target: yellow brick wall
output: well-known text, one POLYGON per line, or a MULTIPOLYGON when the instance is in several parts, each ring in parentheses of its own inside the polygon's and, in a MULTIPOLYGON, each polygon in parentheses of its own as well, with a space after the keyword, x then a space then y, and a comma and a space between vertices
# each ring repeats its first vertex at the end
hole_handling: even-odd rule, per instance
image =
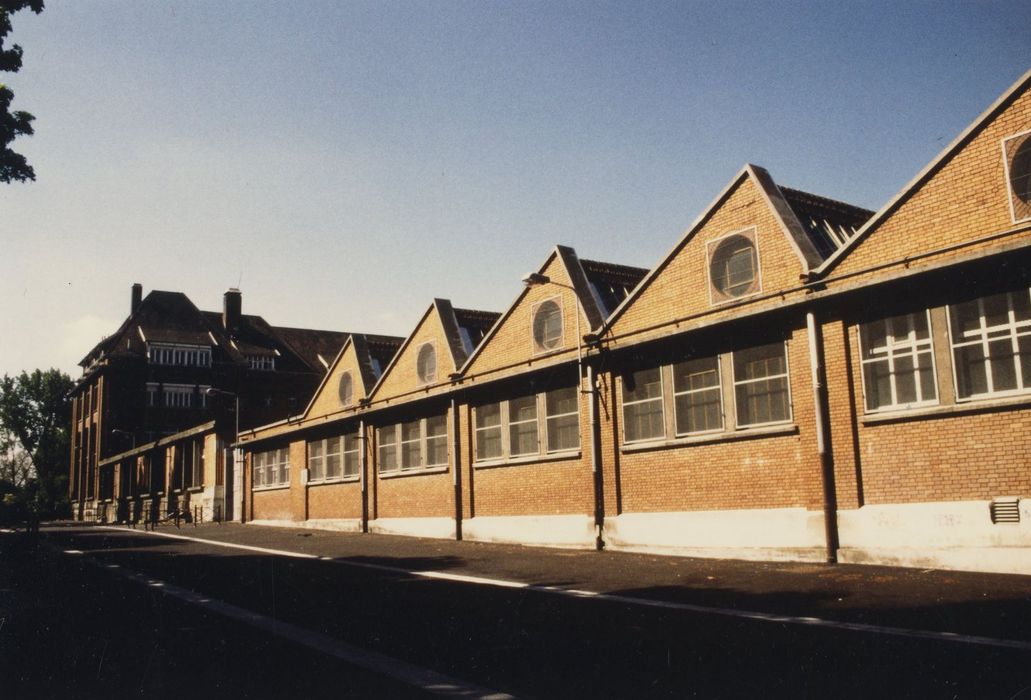
POLYGON ((376 392, 371 398, 377 404, 398 397, 405 397, 401 400, 410 400, 432 393, 439 393, 441 384, 446 389, 450 386, 449 375, 457 371, 440 319, 435 307, 431 307, 412 333, 409 340, 394 360, 387 374, 385 374, 376 392), (436 381, 427 386, 420 385, 416 371, 416 364, 419 351, 426 342, 434 343, 436 350, 436 381))
POLYGON ((366 395, 359 366, 359 362, 353 344, 349 340, 336 365, 333 366, 327 380, 312 401, 310 410, 305 415, 306 419, 316 418, 339 412, 345 407, 340 403, 339 393, 339 385, 341 376, 346 372, 350 372, 352 380, 353 392, 353 406, 366 395))

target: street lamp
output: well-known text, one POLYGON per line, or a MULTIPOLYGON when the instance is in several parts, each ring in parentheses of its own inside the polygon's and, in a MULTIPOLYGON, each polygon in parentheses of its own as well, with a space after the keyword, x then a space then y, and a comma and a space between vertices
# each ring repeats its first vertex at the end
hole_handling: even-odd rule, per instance
MULTIPOLYGON (((235 424, 233 446, 233 454, 234 468, 236 461, 236 456, 239 449, 236 444, 239 440, 239 422, 240 420, 239 409, 240 398, 238 394, 213 387, 209 387, 204 391, 207 396, 223 395, 234 399, 234 412, 235 424)), ((223 469, 223 488, 221 520, 225 521, 228 508, 228 499, 229 477, 227 465, 224 462, 223 469)))

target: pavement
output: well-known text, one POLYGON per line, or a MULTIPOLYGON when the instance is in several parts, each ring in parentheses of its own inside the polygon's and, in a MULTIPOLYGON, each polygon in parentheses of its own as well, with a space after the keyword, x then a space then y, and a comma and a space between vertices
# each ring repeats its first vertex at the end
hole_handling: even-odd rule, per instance
MULTIPOLYGON (((250 687, 252 659, 234 672, 243 675, 231 697, 269 697, 276 686, 276 659, 301 657, 308 665, 320 656, 296 649, 306 644, 345 662, 335 668, 359 697, 393 697, 434 692, 434 682, 412 685, 410 669, 421 668, 454 682, 468 696, 496 693, 543 697, 870 697, 1031 697, 1031 577, 922 569, 679 558, 620 552, 569 550, 233 524, 165 527, 153 534, 126 529, 64 525, 46 526, 41 536, 49 567, 90 560, 97 565, 87 574, 79 563, 71 574, 94 584, 79 593, 103 603, 104 592, 125 588, 121 598, 107 601, 108 610, 126 609, 125 601, 142 591, 141 580, 181 591, 173 617, 202 614, 196 625, 205 639, 247 637, 248 614, 264 616, 297 631, 293 637, 271 634, 266 644, 281 651, 259 665, 273 679, 250 687), (373 667, 358 649, 394 660, 410 674, 368 671, 373 667), (202 609, 190 594, 249 613, 221 614, 202 609), (116 583, 103 567, 129 572, 116 583)), ((318 673, 311 677, 307 698, 339 686, 318 673)), ((127 626, 125 614, 88 620, 102 637, 106 625, 127 626)), ((153 622, 135 626, 145 642, 161 627, 153 622)), ((70 645, 96 655, 98 636, 70 645)), ((225 687, 222 667, 207 687, 225 687)), ((187 652, 167 648, 158 658, 187 652)))

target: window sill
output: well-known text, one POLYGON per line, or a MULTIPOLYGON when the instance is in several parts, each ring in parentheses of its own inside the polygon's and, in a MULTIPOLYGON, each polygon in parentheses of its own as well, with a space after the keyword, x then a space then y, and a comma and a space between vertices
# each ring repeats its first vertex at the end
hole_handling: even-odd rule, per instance
POLYGON ((309 480, 307 484, 309 487, 327 485, 350 483, 356 483, 360 481, 360 476, 354 475, 355 476, 338 477, 315 480, 309 480))
POLYGON ((1010 409, 1027 406, 1031 406, 1031 395, 1023 395, 996 399, 982 399, 947 405, 942 405, 868 414, 862 416, 859 421, 864 425, 874 425, 933 418, 1010 409))
POLYGON ((753 428, 745 428, 733 431, 725 431, 671 439, 627 444, 623 444, 619 450, 623 453, 631 453, 670 448, 699 445, 750 439, 756 439, 777 436, 798 434, 799 430, 797 424, 791 423, 753 428))
POLYGON ((416 476, 445 473, 449 471, 449 466, 442 466, 440 467, 425 468, 391 471, 386 473, 380 472, 378 476, 382 479, 389 479, 416 476))
POLYGON ((201 493, 205 490, 203 485, 199 486, 188 487, 187 492, 192 493, 201 493))
POLYGON ((290 490, 290 484, 277 484, 279 485, 268 486, 252 487, 251 491, 256 493, 260 492, 274 491, 281 490, 290 490))
POLYGON ((581 458, 581 450, 570 450, 561 452, 549 453, 542 455, 530 455, 481 461, 472 463, 475 469, 485 469, 512 466, 518 466, 546 462, 563 461, 581 458))

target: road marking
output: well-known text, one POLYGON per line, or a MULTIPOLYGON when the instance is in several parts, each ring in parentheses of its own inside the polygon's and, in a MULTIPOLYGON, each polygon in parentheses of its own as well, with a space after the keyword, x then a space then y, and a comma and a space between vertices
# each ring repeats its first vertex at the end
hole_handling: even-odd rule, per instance
POLYGON ((504 588, 528 590, 567 597, 614 602, 622 604, 681 611, 766 622, 920 639, 1031 651, 1031 642, 956 633, 905 628, 833 620, 808 616, 799 616, 717 607, 650 599, 486 577, 457 574, 445 572, 412 570, 387 565, 348 561, 318 555, 223 542, 201 538, 152 531, 143 533, 114 527, 106 527, 113 530, 184 540, 224 547, 255 551, 273 555, 326 561, 339 565, 376 570, 424 578, 504 588))
MULTIPOLYGON (((495 691, 382 654, 357 647, 325 635, 218 600, 212 599, 203 595, 122 567, 114 568, 88 556, 84 559, 93 565, 143 585, 161 589, 163 593, 248 625, 341 660, 352 665, 412 686, 436 695, 459 698, 482 698, 486 700, 515 700, 515 696, 495 691)), ((63 550, 67 554, 73 554, 75 550, 63 550)))

